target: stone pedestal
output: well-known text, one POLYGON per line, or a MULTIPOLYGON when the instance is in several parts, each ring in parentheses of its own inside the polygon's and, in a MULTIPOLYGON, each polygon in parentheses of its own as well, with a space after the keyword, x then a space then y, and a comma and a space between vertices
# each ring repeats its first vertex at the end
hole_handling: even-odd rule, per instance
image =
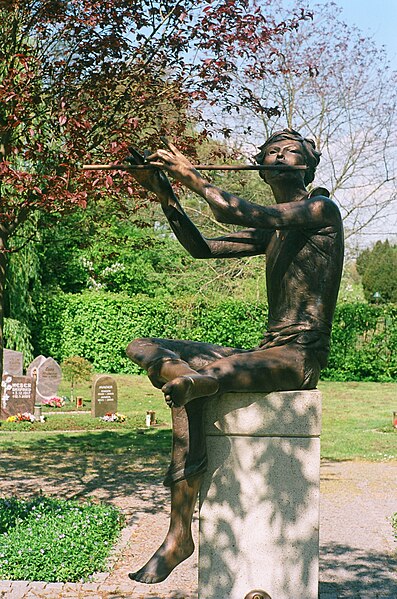
POLYGON ((200 503, 199 599, 243 599, 252 590, 259 589, 266 592, 273 599, 318 599, 318 587, 320 430, 321 426, 321 395, 318 390, 305 391, 274 392, 269 394, 229 393, 208 402, 206 413, 206 430, 209 465, 201 490, 200 503))

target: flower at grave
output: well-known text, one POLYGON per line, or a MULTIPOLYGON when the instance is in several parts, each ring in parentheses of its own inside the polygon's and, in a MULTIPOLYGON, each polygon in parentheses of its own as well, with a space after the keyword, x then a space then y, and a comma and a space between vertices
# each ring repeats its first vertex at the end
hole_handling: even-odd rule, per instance
POLYGON ((18 416, 16 415, 12 415, 14 416, 9 416, 6 420, 6 422, 14 422, 18 421, 18 416))
POLYGON ((42 404, 51 407, 56 408, 60 408, 64 406, 65 402, 64 398, 55 396, 54 397, 47 399, 42 400, 42 404))
POLYGON ((28 412, 24 412, 26 413, 20 414, 20 421, 24 421, 35 422, 36 419, 34 415, 28 412))
POLYGON ((36 419, 34 415, 28 412, 24 412, 26 413, 18 413, 15 415, 11 416, 6 419, 7 422, 23 422, 21 421, 35 422, 36 419))
POLYGON ((123 422, 126 420, 126 416, 122 414, 118 413, 107 413, 102 417, 100 417, 100 419, 106 422, 123 422))

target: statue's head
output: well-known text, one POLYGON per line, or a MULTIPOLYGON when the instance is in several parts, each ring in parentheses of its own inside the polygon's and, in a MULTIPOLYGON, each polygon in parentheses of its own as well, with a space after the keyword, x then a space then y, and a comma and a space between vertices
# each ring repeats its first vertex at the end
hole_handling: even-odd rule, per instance
POLYGON ((298 142, 301 144, 308 168, 305 174, 304 182, 306 186, 314 180, 315 172, 320 160, 321 153, 315 147, 315 142, 311 139, 302 137, 298 132, 290 128, 286 128, 281 131, 276 132, 269 137, 263 145, 259 147, 260 151, 254 158, 258 164, 263 164, 266 151, 268 146, 281 140, 293 140, 298 142))

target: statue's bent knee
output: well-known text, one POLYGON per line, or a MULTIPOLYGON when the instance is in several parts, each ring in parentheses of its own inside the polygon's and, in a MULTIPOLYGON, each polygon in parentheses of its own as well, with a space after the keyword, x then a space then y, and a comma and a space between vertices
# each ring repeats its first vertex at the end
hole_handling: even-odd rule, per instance
POLYGON ((126 349, 126 353, 129 358, 135 363, 140 364, 141 366, 146 354, 145 349, 149 340, 144 338, 139 338, 134 340, 129 343, 126 349))

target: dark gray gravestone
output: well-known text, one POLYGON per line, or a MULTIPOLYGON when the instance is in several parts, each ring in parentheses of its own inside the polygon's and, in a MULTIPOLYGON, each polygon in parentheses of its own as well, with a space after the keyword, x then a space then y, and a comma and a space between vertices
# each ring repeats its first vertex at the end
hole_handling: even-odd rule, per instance
POLYGON ((39 356, 28 366, 27 374, 31 376, 36 376, 36 401, 39 405, 44 399, 50 399, 55 396, 57 396, 59 385, 61 381, 62 375, 61 369, 58 363, 51 357, 47 358, 43 356, 39 356))
POLYGON ((16 351, 14 350, 4 349, 3 358, 3 373, 18 376, 23 376, 23 361, 24 357, 22 352, 16 351))
POLYGON ((91 414, 94 417, 101 417, 108 413, 113 414, 117 412, 117 385, 115 379, 109 376, 100 376, 94 380, 92 395, 91 414))
POLYGON ((10 416, 13 416, 19 413, 23 413, 28 412, 33 415, 35 400, 35 382, 32 377, 22 376, 14 376, 7 374, 2 376, 1 390, 0 419, 4 420, 10 416))

